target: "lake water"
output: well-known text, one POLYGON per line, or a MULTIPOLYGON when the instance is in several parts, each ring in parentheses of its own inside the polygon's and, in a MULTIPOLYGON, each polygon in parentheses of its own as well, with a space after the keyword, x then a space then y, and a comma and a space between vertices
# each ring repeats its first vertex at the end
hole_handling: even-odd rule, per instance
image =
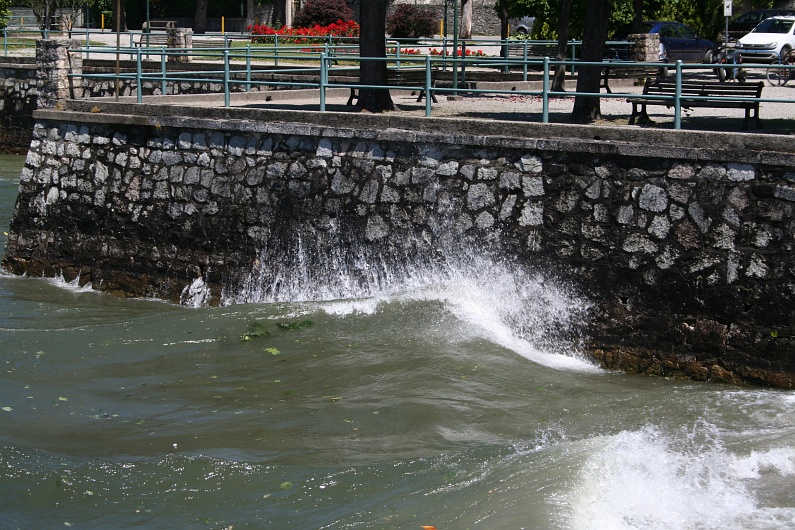
MULTIPOLYGON (((440 529, 786 529, 795 527, 795 392, 674 381, 603 371, 576 356, 577 322, 588 302, 567 289, 503 263, 474 260, 456 270, 415 281, 396 279, 389 288, 366 298, 229 304, 218 308, 173 306, 153 300, 123 300, 51 279, 33 279, 0 274, 0 528, 182 528, 409 529, 427 525, 440 529)), ((0 221, 3 247, 13 209, 22 157, 0 155, 0 221)))

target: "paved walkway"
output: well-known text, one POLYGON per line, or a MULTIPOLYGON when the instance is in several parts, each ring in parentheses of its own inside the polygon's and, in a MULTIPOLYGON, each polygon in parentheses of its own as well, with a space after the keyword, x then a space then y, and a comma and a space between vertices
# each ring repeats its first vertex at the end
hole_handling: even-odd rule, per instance
MULTIPOLYGON (((431 105, 431 116, 435 117, 542 122, 542 99, 539 95, 519 94, 476 94, 462 91, 454 99, 438 93, 438 102, 431 105)), ((759 109, 764 128, 758 131, 751 123, 749 131, 776 134, 795 134, 795 85, 780 87, 764 86, 763 97, 787 100, 792 102, 762 102, 759 109)), ((315 90, 276 91, 231 95, 231 106, 238 107, 284 109, 319 111, 319 92, 315 90)), ((681 129, 692 130, 741 131, 745 110, 733 109, 696 108, 682 110, 681 129)), ((628 122, 632 107, 626 100, 626 94, 640 94, 643 88, 627 82, 611 84, 615 96, 608 98, 603 91, 600 105, 602 116, 600 125, 629 127, 628 122)), ((203 105, 220 106, 224 104, 222 95, 203 95, 205 96, 147 97, 145 102, 185 105, 203 105)), ((406 90, 393 90, 392 98, 401 114, 424 117, 426 112, 425 102, 416 102, 417 96, 406 90)), ((574 97, 550 98, 548 115, 550 123, 570 123, 574 97)), ((326 96, 326 110, 338 112, 358 112, 356 108, 346 105, 349 89, 330 89, 326 96)), ((641 127, 673 129, 674 111, 663 106, 649 106, 648 111, 653 123, 641 127)), ((507 90, 514 86, 520 91, 541 91, 540 82, 519 83, 512 82, 501 87, 507 90)), ((567 84, 567 89, 574 90, 574 81, 567 84)), ((752 78, 748 82, 759 82, 752 78)))

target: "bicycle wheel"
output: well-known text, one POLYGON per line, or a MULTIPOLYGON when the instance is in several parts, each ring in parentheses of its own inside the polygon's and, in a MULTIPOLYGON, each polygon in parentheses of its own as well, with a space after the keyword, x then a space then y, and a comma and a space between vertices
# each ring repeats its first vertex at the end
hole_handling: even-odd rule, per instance
POLYGON ((776 67, 776 65, 781 65, 785 64, 780 60, 776 60, 767 70, 767 79, 769 84, 773 86, 780 86, 784 84, 788 81, 789 74, 789 70, 785 68, 776 67))

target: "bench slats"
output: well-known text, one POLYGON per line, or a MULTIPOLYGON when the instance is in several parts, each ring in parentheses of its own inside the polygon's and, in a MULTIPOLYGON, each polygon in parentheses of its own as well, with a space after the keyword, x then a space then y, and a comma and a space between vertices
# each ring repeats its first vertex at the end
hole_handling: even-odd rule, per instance
POLYGON ((615 61, 616 64, 606 65, 602 70, 602 82, 599 88, 604 88, 607 93, 612 93, 609 83, 610 79, 620 78, 629 79, 638 79, 661 78, 665 75, 662 71, 666 66, 654 67, 640 66, 628 61, 624 62, 615 61))
MULTIPOLYGON (((759 99, 762 94, 763 83, 740 83, 732 84, 716 82, 682 81, 680 91, 680 106, 686 108, 698 107, 707 108, 736 108, 745 110, 745 117, 743 123, 743 129, 747 129, 749 119, 753 118, 758 129, 762 128, 761 120, 759 116, 759 99)), ((672 100, 656 100, 637 97, 626 98, 633 106, 632 114, 629 120, 630 126, 635 123, 636 118, 640 121, 651 121, 646 110, 647 105, 662 105, 668 107, 674 106, 672 100)), ((644 85, 643 96, 675 96, 677 88, 676 82, 648 79, 644 85)))
MULTIPOLYGON (((419 87, 424 89, 420 90, 416 101, 420 102, 425 95, 426 71, 424 68, 392 68, 387 71, 387 86, 419 87)), ((358 100, 358 90, 351 86, 349 99, 345 105, 351 105, 354 100, 358 100)), ((435 87, 434 70, 431 70, 431 87, 435 87)), ((435 94, 431 93, 431 98, 434 103, 439 103, 435 94)))

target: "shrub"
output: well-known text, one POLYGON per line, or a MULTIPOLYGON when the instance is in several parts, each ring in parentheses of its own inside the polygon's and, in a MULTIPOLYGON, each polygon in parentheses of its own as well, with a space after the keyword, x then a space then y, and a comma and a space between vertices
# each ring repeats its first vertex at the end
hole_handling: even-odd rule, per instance
POLYGON ((400 4, 388 19, 386 30, 391 37, 396 39, 405 38, 412 38, 431 37, 438 31, 438 20, 436 15, 433 10, 426 7, 407 4, 400 4))
POLYGON ((328 26, 340 20, 349 20, 353 18, 353 13, 346 0, 307 0, 303 7, 296 13, 293 19, 293 26, 299 28, 307 28, 317 26, 328 26))

